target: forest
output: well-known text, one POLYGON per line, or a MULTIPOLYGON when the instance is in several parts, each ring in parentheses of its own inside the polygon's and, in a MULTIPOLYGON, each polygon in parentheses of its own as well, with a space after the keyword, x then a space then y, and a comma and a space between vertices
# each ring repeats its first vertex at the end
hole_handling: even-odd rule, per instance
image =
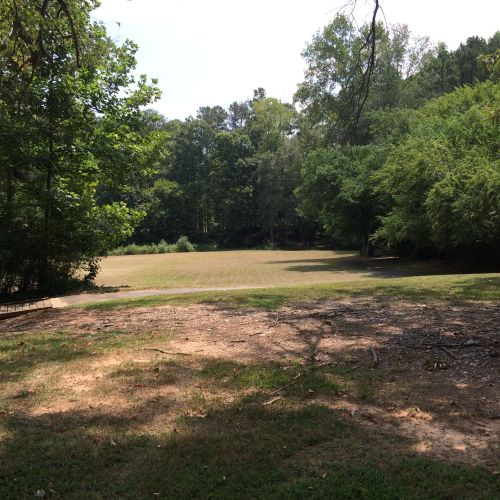
POLYGON ((92 2, 47 0, 35 16, 31 2, 2 2, 0 9, 0 293, 62 290, 82 276, 90 284, 98 272, 100 258, 127 243, 143 244, 174 243, 181 237, 200 248, 308 247, 319 244, 338 249, 356 249, 366 257, 376 249, 416 258, 441 257, 495 263, 500 237, 500 31, 488 38, 470 37, 453 50, 411 33, 406 25, 367 24, 358 28, 350 17, 340 12, 306 44, 304 80, 298 83, 293 102, 282 102, 257 87, 249 97, 228 96, 229 106, 205 106, 187 120, 170 120, 149 107, 161 96, 157 82, 135 72, 137 46, 130 40, 118 46, 107 34, 104 24, 91 20, 92 2))

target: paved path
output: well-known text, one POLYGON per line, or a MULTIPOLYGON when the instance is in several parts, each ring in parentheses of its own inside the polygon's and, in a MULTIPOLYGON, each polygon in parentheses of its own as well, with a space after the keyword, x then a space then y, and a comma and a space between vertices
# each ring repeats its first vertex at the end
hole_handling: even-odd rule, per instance
MULTIPOLYGON (((95 302, 102 302, 119 299, 135 298, 142 297, 160 295, 175 295, 201 292, 220 291, 230 291, 234 290, 264 288, 261 286, 239 286, 235 287, 219 287, 197 288, 183 288, 161 289, 137 290, 106 293, 88 293, 51 298, 51 303, 54 308, 61 308, 73 305, 95 302)), ((269 289, 269 286, 264 287, 269 289)))

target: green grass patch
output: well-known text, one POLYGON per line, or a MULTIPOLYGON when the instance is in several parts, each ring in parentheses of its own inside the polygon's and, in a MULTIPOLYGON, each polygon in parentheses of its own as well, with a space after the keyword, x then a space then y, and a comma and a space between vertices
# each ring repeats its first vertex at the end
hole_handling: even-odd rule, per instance
POLYGON ((346 297, 381 297, 407 299, 446 300, 500 300, 500 274, 486 274, 446 275, 375 279, 345 283, 310 285, 280 288, 252 289, 222 292, 199 292, 181 295, 159 295, 86 304, 78 306, 88 310, 103 310, 121 308, 148 307, 169 304, 206 303, 213 304, 222 303, 230 307, 241 307, 273 310, 287 303, 294 303, 306 300, 322 300, 346 297))
MULTIPOLYGON (((499 479, 485 470, 410 455, 411 442, 385 432, 374 432, 344 418, 336 411, 313 405, 302 409, 249 407, 238 401, 236 405, 221 406, 204 419, 180 419, 175 433, 170 430, 157 434, 131 430, 123 432, 129 422, 126 414, 66 412, 54 418, 43 416, 22 419, 14 416, 1 419, 3 438, 0 444, 0 459, 3 465, 0 481, 0 497, 5 498, 31 497, 41 488, 51 496, 78 498, 210 498, 367 498, 371 499, 466 498, 488 499, 499 497, 499 479), (387 453, 387 446, 396 446, 397 452, 387 453)), ((154 406, 150 411, 155 416, 154 406)))
MULTIPOLYGON (((63 411, 51 411, 50 400, 45 411, 30 413, 30 401, 16 398, 16 411, 0 408, 0 498, 33 498, 37 490, 44 490, 47 497, 64 498, 279 498, 359 498, 380 499, 475 498, 482 499, 497 498, 500 493, 498 477, 484 469, 415 456, 414 441, 393 430, 368 426, 340 411, 320 405, 316 395, 332 401, 347 394, 350 400, 370 400, 384 382, 373 370, 330 365, 266 362, 249 364, 228 360, 190 357, 169 360, 129 361, 117 366, 106 376, 95 382, 96 391, 91 392, 98 402, 107 398, 121 398, 121 405, 76 405, 63 411), (183 392, 174 397, 154 391, 167 384, 175 384, 183 392), (292 382, 294 383, 278 393, 284 398, 267 407, 262 403, 270 398, 272 391, 292 382)), ((120 349, 124 342, 137 342, 129 332, 105 332, 95 345, 86 345, 89 335, 72 336, 64 332, 29 337, 10 337, 0 348, 0 353, 6 360, 15 359, 20 348, 26 347, 38 353, 37 361, 57 374, 68 363, 78 360, 73 369, 85 370, 86 356, 95 352, 96 347, 120 349)))
MULTIPOLYGON (((33 374, 36 369, 47 367, 62 367, 69 363, 78 361, 114 350, 145 346, 150 340, 149 335, 145 331, 141 335, 122 329, 112 329, 114 330, 76 334, 65 331, 39 332, 35 335, 29 333, 2 337, 0 344, 0 382, 13 382, 22 380, 33 374)), ((171 336, 171 331, 155 332, 155 339, 160 340, 166 340, 171 336)))

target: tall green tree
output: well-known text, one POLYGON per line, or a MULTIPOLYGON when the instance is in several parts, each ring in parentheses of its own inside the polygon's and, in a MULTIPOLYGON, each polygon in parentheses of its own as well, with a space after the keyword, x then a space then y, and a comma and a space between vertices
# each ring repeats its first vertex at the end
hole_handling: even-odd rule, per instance
POLYGON ((379 198, 374 191, 374 175, 382 166, 385 156, 384 147, 371 145, 367 146, 343 147, 317 149, 308 154, 302 165, 302 182, 297 189, 297 194, 300 200, 299 210, 305 215, 318 220, 322 225, 326 234, 332 237, 337 245, 349 248, 358 248, 361 255, 367 256, 371 254, 370 236, 377 228, 377 219, 383 212, 379 198))
MULTIPOLYGON (((303 54, 307 64, 306 77, 299 87, 295 97, 303 108, 306 118, 303 122, 305 126, 319 131, 322 146, 365 144, 370 141, 368 113, 378 109, 391 108, 402 106, 413 99, 409 82, 412 76, 418 72, 428 44, 428 39, 411 37, 407 27, 403 25, 394 26, 389 30, 378 24, 375 33, 377 50, 374 59, 369 88, 365 90, 366 78, 363 65, 372 46, 366 44, 366 38, 371 29, 367 24, 358 30, 349 18, 343 15, 338 15, 310 42, 303 54), (361 98, 364 103, 363 108, 358 104, 361 98)), ((301 131, 306 135, 310 135, 310 131, 301 131)))
POLYGON ((391 153, 378 175, 378 191, 388 197, 390 211, 381 218, 381 226, 375 233, 375 238, 392 246, 407 246, 416 254, 423 249, 437 249, 449 255, 477 256, 495 252, 500 241, 500 164, 498 158, 500 147, 500 134, 498 112, 500 105, 500 84, 491 82, 483 82, 472 87, 466 86, 429 102, 416 114, 408 135, 391 153))
MULTIPOLYGON (((82 269, 87 269, 87 279, 94 278, 97 267, 97 257, 130 233, 139 215, 120 202, 98 204, 97 190, 103 187, 117 192, 147 173, 152 144, 142 132, 142 115, 140 108, 158 97, 160 91, 143 77, 135 81, 131 74, 135 66, 135 44, 128 42, 118 48, 106 35, 103 26, 90 21, 90 4, 66 3, 72 10, 64 23, 54 23, 61 10, 60 2, 44 2, 40 9, 34 4, 30 15, 36 27, 44 8, 48 9, 47 22, 42 22, 41 41, 34 45, 43 48, 43 56, 31 63, 30 73, 8 81, 19 91, 14 100, 7 85, 0 89, 0 154, 3 181, 0 193, 0 285, 2 292, 26 291, 32 289, 49 292, 67 283, 82 269)), ((11 47, 2 48, 3 77, 10 70, 11 47)), ((0 26, 5 30, 17 22, 15 9, 7 11, 11 21, 0 26)), ((11 30, 1 32, 2 40, 14 36, 11 30)))

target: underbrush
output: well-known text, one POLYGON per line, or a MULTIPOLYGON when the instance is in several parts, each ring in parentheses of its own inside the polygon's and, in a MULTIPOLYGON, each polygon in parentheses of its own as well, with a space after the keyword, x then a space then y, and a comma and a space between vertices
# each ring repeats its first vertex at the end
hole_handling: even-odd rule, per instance
POLYGON ((111 250, 108 254, 110 256, 135 255, 148 254, 159 254, 183 252, 192 252, 198 250, 197 246, 191 243, 186 236, 182 236, 174 243, 170 244, 163 240, 156 244, 139 245, 134 243, 111 250))

